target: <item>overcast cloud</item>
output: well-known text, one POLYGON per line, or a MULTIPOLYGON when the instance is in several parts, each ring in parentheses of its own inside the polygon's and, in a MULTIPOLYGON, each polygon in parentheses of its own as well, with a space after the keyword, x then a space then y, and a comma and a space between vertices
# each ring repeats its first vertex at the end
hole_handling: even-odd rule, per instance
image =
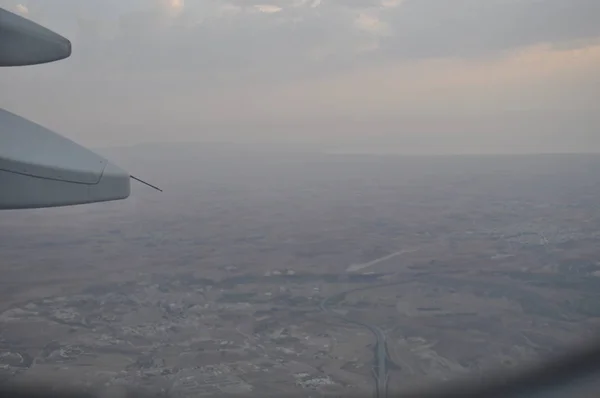
POLYGON ((155 0, 110 0, 79 2, 68 0, 0 0, 1 6, 24 15, 70 38, 75 46, 72 58, 55 64, 0 71, 0 106, 49 126, 82 143, 107 146, 152 141, 288 141, 360 146, 394 146, 407 151, 491 151, 520 150, 525 151, 600 150, 600 0, 155 0))

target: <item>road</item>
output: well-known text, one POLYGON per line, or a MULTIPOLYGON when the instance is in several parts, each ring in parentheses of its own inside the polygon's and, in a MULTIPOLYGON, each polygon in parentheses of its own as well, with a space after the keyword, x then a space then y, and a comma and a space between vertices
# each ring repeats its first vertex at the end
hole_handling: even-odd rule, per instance
POLYGON ((343 298, 348 294, 357 291, 367 290, 395 284, 396 283, 388 283, 386 284, 357 288, 342 292, 328 297, 322 300, 320 304, 321 310, 332 316, 342 320, 368 329, 376 338, 373 374, 375 381, 375 398, 387 398, 388 375, 387 368, 387 346, 386 337, 383 331, 378 326, 365 323, 346 317, 336 312, 329 307, 329 303, 343 298))
MULTIPOLYGON (((332 310, 329 306, 330 302, 341 301, 346 295, 357 291, 361 291, 395 285, 399 284, 404 282, 391 282, 373 286, 369 286, 357 288, 335 294, 324 299, 320 303, 321 310, 327 313, 331 316, 342 320, 348 323, 354 324, 366 328, 373 334, 376 339, 374 354, 373 374, 375 381, 375 398, 386 398, 388 394, 388 381, 389 377, 387 367, 387 343, 385 334, 382 329, 376 325, 372 325, 348 318, 332 310)), ((404 249, 362 264, 354 264, 349 266, 346 270, 348 272, 354 272, 374 265, 395 257, 402 254, 414 252, 420 250, 420 248, 415 248, 411 249, 404 249)))
POLYGON ((355 272, 367 268, 395 257, 403 254, 415 252, 419 250, 419 247, 414 249, 406 249, 395 252, 390 254, 365 263, 359 264, 353 264, 346 268, 346 272, 355 272))

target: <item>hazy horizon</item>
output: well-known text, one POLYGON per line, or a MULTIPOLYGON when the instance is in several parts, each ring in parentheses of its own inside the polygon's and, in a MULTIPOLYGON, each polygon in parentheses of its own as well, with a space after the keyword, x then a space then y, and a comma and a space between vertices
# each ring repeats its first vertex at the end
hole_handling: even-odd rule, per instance
POLYGON ((263 145, 275 143, 361 151, 384 148, 388 151, 410 153, 495 153, 600 152, 600 100, 600 4, 595 0, 442 1, 438 0, 274 0, 261 2, 234 0, 175 0, 82 2, 29 0, 0 0, 1 5, 68 37, 73 43, 73 57, 58 63, 23 68, 5 68, 0 75, 0 106, 44 125, 84 145, 99 147, 131 145, 147 142, 214 141, 263 145))
POLYGON ((127 151, 141 149, 154 149, 163 150, 185 148, 200 151, 217 147, 226 151, 236 149, 244 151, 253 151, 257 150, 269 152, 279 151, 308 153, 326 155, 389 156, 412 157, 451 157, 494 156, 507 157, 516 156, 520 157, 535 156, 560 156, 565 155, 600 156, 600 151, 592 149, 584 150, 571 149, 555 150, 533 150, 505 147, 492 148, 488 151, 470 151, 466 148, 455 148, 459 150, 451 151, 446 147, 444 151, 436 151, 434 147, 416 148, 409 148, 382 146, 362 146, 337 144, 324 145, 305 143, 300 144, 276 142, 254 142, 250 143, 220 141, 216 141, 144 142, 132 144, 100 146, 90 147, 95 151, 107 151, 120 150, 127 151))

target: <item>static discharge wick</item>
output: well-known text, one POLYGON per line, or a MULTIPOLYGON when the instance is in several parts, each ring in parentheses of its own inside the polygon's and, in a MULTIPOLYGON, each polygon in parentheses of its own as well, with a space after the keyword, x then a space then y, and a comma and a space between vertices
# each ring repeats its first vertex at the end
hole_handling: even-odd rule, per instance
POLYGON ((163 192, 163 190, 153 185, 138 178, 132 175, 130 175, 130 178, 148 186, 152 188, 161 192, 163 192))

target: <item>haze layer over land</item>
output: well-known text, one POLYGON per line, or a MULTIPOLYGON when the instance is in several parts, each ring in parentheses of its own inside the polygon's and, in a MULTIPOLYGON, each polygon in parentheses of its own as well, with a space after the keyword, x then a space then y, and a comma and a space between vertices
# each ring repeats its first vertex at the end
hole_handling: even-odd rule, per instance
POLYGON ((38 379, 97 387, 127 385, 184 396, 241 394, 245 396, 371 393, 376 389, 394 392, 419 385, 524 364, 591 338, 598 330, 600 311, 599 217, 597 199, 600 194, 600 157, 589 155, 418 157, 326 154, 307 151, 224 146, 150 145, 104 151, 114 160, 166 191, 162 194, 138 184, 127 201, 59 209, 4 212, 0 234, 0 337, 0 373, 6 379, 27 382, 38 379))

